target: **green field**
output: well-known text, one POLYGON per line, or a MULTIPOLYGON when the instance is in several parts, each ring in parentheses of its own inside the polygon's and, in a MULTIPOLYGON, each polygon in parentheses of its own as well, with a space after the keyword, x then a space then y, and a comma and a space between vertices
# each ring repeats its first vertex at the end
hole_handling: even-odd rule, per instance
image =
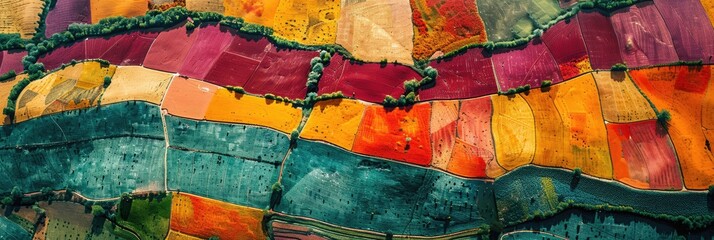
MULTIPOLYGON (((146 199, 136 198, 131 201, 129 217, 126 220, 119 216, 117 218, 117 223, 139 234, 142 239, 153 240, 164 239, 169 229, 169 222, 171 206, 171 193, 169 195, 160 199, 154 198, 144 198, 146 199)), ((122 209, 118 209, 117 212, 122 212, 122 209)))
POLYGON ((556 0, 532 0, 513 2, 515 1, 489 0, 480 0, 475 2, 477 3, 479 13, 485 24, 488 40, 494 42, 511 40, 515 38, 524 37, 528 36, 539 25, 545 25, 550 21, 558 17, 562 10, 556 0))

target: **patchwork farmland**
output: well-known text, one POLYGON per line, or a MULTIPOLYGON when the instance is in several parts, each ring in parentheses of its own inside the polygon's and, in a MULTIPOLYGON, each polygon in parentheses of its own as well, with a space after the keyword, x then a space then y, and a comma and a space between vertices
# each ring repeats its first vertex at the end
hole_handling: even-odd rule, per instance
POLYGON ((711 64, 714 53, 714 3, 709 0, 582 0, 475 1, 445 0, 136 0, 115 2, 95 0, 0 0, 0 149, 0 208, 0 239, 476 239, 576 239, 713 238, 714 223, 714 77, 711 64))

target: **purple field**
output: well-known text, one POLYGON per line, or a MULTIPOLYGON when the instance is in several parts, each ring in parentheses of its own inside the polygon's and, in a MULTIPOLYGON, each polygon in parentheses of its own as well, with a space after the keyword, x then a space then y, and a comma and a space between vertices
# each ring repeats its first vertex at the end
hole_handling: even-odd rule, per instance
POLYGON ((161 32, 154 42, 149 50, 144 62, 145 67, 168 72, 178 72, 183 65, 185 59, 190 49, 198 35, 196 32, 188 33, 185 27, 181 26, 178 26, 161 32))
POLYGON ((660 0, 655 0, 654 2, 663 18, 671 35, 675 49, 680 60, 687 61, 693 61, 702 60, 706 63, 711 63, 711 56, 714 55, 714 29, 710 23, 706 13, 699 1, 695 0, 682 0, 678 1, 660 0))
POLYGON ((611 16, 611 20, 618 39, 620 53, 624 61, 628 67, 636 67, 676 62, 678 58, 672 39, 665 23, 656 6, 651 2, 644 2, 625 9, 618 10, 611 16))
POLYGON ((91 38, 86 41, 86 50, 87 58, 97 58, 106 60, 117 65, 141 65, 151 45, 158 34, 157 32, 135 32, 137 31, 103 38, 91 38))
POLYGON ((292 50, 277 50, 273 47, 263 58, 261 62, 244 87, 248 92, 261 94, 272 93, 278 96, 288 97, 292 99, 299 98, 304 98, 307 92, 306 85, 306 79, 310 71, 310 60, 314 57, 318 56, 318 52, 314 51, 292 50))
POLYGON ((46 25, 45 36, 48 37, 56 33, 66 30, 69 25, 73 23, 91 23, 90 0, 58 0, 55 6, 48 14, 46 20, 46 25))
POLYGON ((614 49, 619 49, 618 40, 611 23, 607 17, 597 12, 582 12, 577 15, 584 41, 587 47, 588 53, 591 63, 592 69, 610 69, 614 64, 622 62, 622 58, 619 52, 614 49))
POLYGON ((211 67, 215 63, 219 56, 231 42, 235 34, 231 33, 228 29, 214 25, 202 25, 201 27, 194 29, 192 34, 197 34, 196 40, 191 47, 179 72, 179 74, 198 79, 205 79, 211 67))
POLYGON ((0 52, 0 75, 13 70, 17 73, 24 71, 22 63, 22 58, 27 55, 27 51, 7 50, 0 52))
POLYGON ((545 43, 553 57, 559 66, 564 79, 569 79, 579 74, 578 70, 575 66, 576 62, 588 56, 587 49, 584 43, 577 18, 573 18, 569 20, 559 22, 545 32, 542 37, 544 43, 545 43))
POLYGON ((493 56, 493 61, 495 70, 499 85, 500 91, 506 91, 511 88, 515 88, 528 84, 532 87, 538 87, 542 81, 549 80, 553 83, 557 83, 563 81, 557 64, 550 53, 546 45, 539 39, 535 39, 526 45, 512 49, 497 51, 493 56))
POLYGON ((439 70, 439 75, 436 84, 432 87, 421 91, 419 95, 421 100, 448 99, 452 99, 471 98, 496 93, 498 90, 492 64, 492 59, 483 55, 480 49, 472 49, 461 55, 447 59, 433 62, 429 65, 439 70))
POLYGON ((63 64, 71 62, 71 60, 81 60, 86 59, 85 48, 85 41, 81 41, 68 46, 59 47, 52 51, 39 57, 38 62, 43 63, 45 67, 45 69, 50 70, 55 69, 59 67, 63 64))

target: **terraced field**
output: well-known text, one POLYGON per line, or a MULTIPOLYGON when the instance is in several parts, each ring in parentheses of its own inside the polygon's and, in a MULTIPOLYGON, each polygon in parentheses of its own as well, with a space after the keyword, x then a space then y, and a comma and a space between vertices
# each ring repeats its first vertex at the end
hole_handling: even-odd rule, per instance
POLYGON ((5 213, 0 219, 0 239, 508 239, 636 239, 711 238, 714 227, 714 161, 714 82, 711 63, 714 53, 714 2, 706 0, 603 1, 391 0, 193 0, 179 1, 137 0, 114 2, 94 0, 24 1, 0 0, 0 106, 3 110, 0 138, 0 203, 5 213))

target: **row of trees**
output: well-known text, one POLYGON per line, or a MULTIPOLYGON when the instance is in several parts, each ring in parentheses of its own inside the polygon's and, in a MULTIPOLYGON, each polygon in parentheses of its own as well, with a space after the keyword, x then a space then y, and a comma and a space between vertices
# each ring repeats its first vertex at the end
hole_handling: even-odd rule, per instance
POLYGON ((403 84, 404 90, 405 88, 405 93, 399 96, 399 98, 395 98, 388 94, 383 101, 383 105, 386 107, 401 107, 415 104, 419 100, 418 95, 419 90, 430 87, 434 87, 438 75, 438 71, 430 66, 427 66, 420 70, 423 79, 419 80, 413 79, 405 81, 403 84))

